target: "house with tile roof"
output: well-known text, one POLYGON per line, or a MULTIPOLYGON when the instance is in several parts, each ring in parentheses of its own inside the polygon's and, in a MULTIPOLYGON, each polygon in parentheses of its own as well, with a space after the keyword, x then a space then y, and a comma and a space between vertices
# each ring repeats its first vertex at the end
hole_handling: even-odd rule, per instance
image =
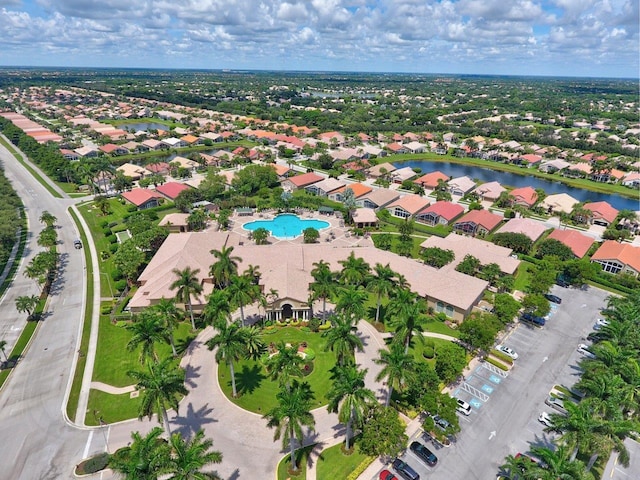
POLYGON ((408 194, 391 203, 385 207, 393 216, 400 218, 406 219, 410 218, 428 206, 430 202, 427 198, 414 194, 408 194))
POLYGON ((610 205, 609 202, 601 201, 599 202, 593 202, 584 204, 583 209, 591 211, 591 215, 589 222, 597 225, 608 226, 615 221, 619 211, 610 205))
POLYGON ((156 162, 148 164, 145 167, 148 171, 154 174, 165 175, 169 173, 170 167, 168 163, 164 162, 156 162))
POLYGON ((424 153, 426 149, 425 145, 416 141, 411 141, 403 144, 405 148, 409 150, 409 152, 413 154, 420 153, 424 153))
POLYGON ((562 213, 570 214, 573 210, 575 206, 579 201, 568 194, 564 193, 548 195, 540 204, 540 207, 544 209, 549 213, 557 214, 562 213))
POLYGON ((548 173, 552 173, 563 170, 569 167, 571 164, 561 159, 556 159, 544 162, 538 167, 540 171, 548 173))
POLYGON ((543 158, 542 156, 535 154, 524 154, 517 157, 514 162, 520 164, 527 166, 529 168, 539 165, 543 158))
POLYGON ((354 194, 354 198, 357 199, 371 192, 373 188, 367 185, 360 183, 349 183, 331 192, 328 196, 328 198, 334 201, 338 202, 342 202, 344 199, 344 192, 348 189, 352 190, 354 194))
POLYGON ((163 196, 168 199, 174 201, 182 191, 189 189, 190 187, 182 183, 174 182, 168 182, 160 186, 156 187, 156 191, 163 196))
POLYGON ((531 208, 536 202, 538 198, 538 195, 534 188, 530 186, 525 187, 517 188, 509 192, 509 195, 513 198, 512 205, 519 205, 527 208, 531 208))
POLYGON ((415 216, 416 222, 423 223, 432 226, 439 225, 447 225, 459 216, 464 212, 464 208, 459 204, 446 201, 438 201, 419 211, 415 216))
POLYGON ((325 132, 318 135, 318 137, 321 141, 325 143, 330 144, 334 142, 340 145, 344 144, 346 138, 341 133, 336 131, 330 132, 325 132))
POLYGON ((154 151, 165 150, 170 148, 170 146, 163 142, 159 140, 155 139, 149 139, 142 141, 141 144, 154 151))
POLYGON ((481 201, 495 202, 506 189, 497 181, 492 181, 480 185, 471 191, 472 193, 476 193, 481 201))
POLYGON ((178 138, 172 137, 168 137, 170 138, 163 139, 162 142, 168 146, 170 148, 182 148, 188 146, 187 143, 182 140, 178 138))
POLYGON ((116 168, 117 171, 130 178, 135 181, 143 178, 147 175, 149 175, 152 173, 144 167, 139 166, 131 163, 126 163, 116 168))
POLYGON ((630 172, 625 175, 621 183, 625 186, 633 188, 640 188, 640 172, 634 171, 636 172, 630 172))
POLYGON ((98 156, 98 154, 99 150, 92 146, 85 146, 77 148, 74 150, 80 157, 87 158, 93 158, 98 156))
POLYGON ((409 153, 409 150, 403 145, 399 143, 395 142, 386 145, 385 148, 391 152, 393 154, 404 154, 409 153))
POLYGON ((483 236, 487 234, 493 230, 503 221, 503 217, 490 212, 487 210, 472 210, 465 214, 454 223, 453 227, 455 232, 462 234, 474 236, 478 235, 483 236))
POLYGON ((391 173, 391 177, 394 183, 402 184, 404 181, 409 180, 416 177, 416 172, 410 167, 404 167, 395 170, 391 173))
POLYGON ((369 208, 376 210, 383 208, 400 197, 400 195, 397 191, 384 188, 375 188, 371 192, 356 199, 356 205, 360 207, 369 208))
POLYGON ((300 175, 295 175, 287 178, 281 182, 282 188, 286 191, 293 191, 304 188, 314 183, 321 181, 325 178, 317 174, 312 172, 308 172, 300 175))
POLYGON ((106 154, 117 156, 126 155, 130 153, 129 150, 120 145, 117 145, 112 143, 108 143, 101 146, 100 145, 99 150, 106 154))
POLYGON ((368 175, 373 178, 379 178, 383 176, 383 175, 387 175, 393 173, 397 169, 392 163, 384 162, 386 163, 381 163, 377 165, 370 167, 367 172, 368 175))
POLYGON ((640 276, 640 248, 627 243, 622 243, 612 240, 606 240, 598 249, 591 258, 591 262, 600 264, 605 272, 614 274, 627 273, 636 277, 640 276))
POLYGON ((156 192, 152 190, 141 188, 135 188, 130 191, 124 192, 120 196, 131 204, 136 206, 138 210, 141 210, 158 206, 160 200, 164 198, 156 192))
POLYGON ((352 215, 352 219, 354 224, 356 228, 374 227, 378 225, 378 219, 375 210, 368 208, 356 208, 352 215))
POLYGON ((329 177, 319 181, 304 188, 309 193, 323 197, 326 197, 333 192, 341 188, 345 187, 345 182, 334 178, 329 177))
POLYGON ((289 166, 273 163, 271 164, 269 164, 276 172, 277 175, 279 180, 281 181, 288 177, 289 175, 293 173, 293 172, 289 166))
POLYGON ((463 196, 467 193, 473 190, 476 186, 475 182, 467 176, 462 176, 449 180, 448 184, 449 190, 452 195, 463 196))
POLYGON ((413 181, 415 183, 423 187, 424 189, 433 190, 438 186, 438 181, 448 182, 450 177, 442 172, 438 171, 434 171, 423 175, 413 181))
POLYGON ((587 253, 595 241, 594 239, 583 234, 575 230, 569 229, 559 230, 561 229, 554 229, 552 233, 546 238, 558 241, 570 248, 574 255, 578 258, 583 258, 587 253))
POLYGON ((190 231, 188 220, 189 214, 187 213, 171 213, 166 215, 159 223, 158 226, 165 227, 169 230, 170 233, 181 233, 190 231))
POLYGON ((201 145, 205 142, 202 138, 195 136, 191 134, 188 134, 181 137, 180 140, 184 142, 187 146, 201 145))
POLYGON ((543 223, 527 218, 514 218, 509 220, 498 229, 495 233, 517 233, 525 235, 534 242, 538 240, 544 233, 547 229, 543 223))

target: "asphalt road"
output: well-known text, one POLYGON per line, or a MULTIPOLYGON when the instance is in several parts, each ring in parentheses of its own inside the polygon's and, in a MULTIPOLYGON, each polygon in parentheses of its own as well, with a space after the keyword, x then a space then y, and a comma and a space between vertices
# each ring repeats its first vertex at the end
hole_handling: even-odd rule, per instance
MULTIPOLYGON (((555 384, 572 385, 580 378, 575 364, 580 357, 576 350, 577 344, 582 343, 592 328, 600 307, 604 305, 608 292, 592 288, 585 292, 578 290, 554 287, 553 293, 562 297, 563 303, 554 312, 544 328, 540 329, 521 324, 502 342, 519 353, 519 358, 507 378, 499 379, 499 384, 488 380, 492 374, 484 372, 482 366, 470 381, 482 392, 482 388, 488 386, 492 390, 487 401, 480 401, 468 417, 460 416, 461 431, 450 447, 439 447, 421 439, 438 457, 438 465, 434 468, 427 467, 410 452, 405 454, 406 461, 414 467, 421 477, 436 480, 483 480, 495 478, 506 455, 527 451, 533 445, 548 445, 553 437, 542 432, 544 426, 536 420, 541 411, 553 411, 543 403, 549 391, 555 384)), ((467 391, 460 391, 461 396, 469 400, 473 399, 467 391)))
POLYGON ((47 210, 57 217, 61 267, 42 321, 27 354, 19 363, 0 394, 0 466, 0 479, 17 480, 70 478, 70 468, 75 460, 81 458, 89 433, 72 427, 66 423, 62 413, 64 394, 68 383, 72 361, 75 354, 79 326, 82 314, 83 288, 68 288, 83 285, 83 255, 73 248, 73 241, 78 235, 66 209, 74 202, 70 199, 55 199, 0 145, 0 156, 7 176, 22 199, 28 216, 30 233, 26 256, 11 288, 0 306, 0 322, 3 334, 23 325, 25 316, 21 314, 16 322, 15 296, 37 293, 34 282, 25 278, 22 272, 29 259, 41 250, 36 244, 37 236, 42 227, 38 219, 43 211, 47 210))

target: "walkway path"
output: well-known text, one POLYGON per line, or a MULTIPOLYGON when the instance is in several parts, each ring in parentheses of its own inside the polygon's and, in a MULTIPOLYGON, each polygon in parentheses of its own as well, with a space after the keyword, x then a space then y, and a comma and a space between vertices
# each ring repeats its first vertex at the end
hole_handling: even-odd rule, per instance
POLYGON ((91 381, 90 388, 114 395, 118 395, 132 392, 136 390, 136 385, 131 385, 123 387, 115 387, 111 385, 95 381, 91 381))

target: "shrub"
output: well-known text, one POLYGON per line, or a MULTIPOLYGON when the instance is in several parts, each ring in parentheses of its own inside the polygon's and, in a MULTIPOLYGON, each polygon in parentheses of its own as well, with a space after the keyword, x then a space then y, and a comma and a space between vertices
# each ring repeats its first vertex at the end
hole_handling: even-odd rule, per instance
POLYGON ((423 356, 428 359, 433 359, 435 355, 435 342, 431 339, 426 339, 424 343, 423 352, 423 356))
MULTIPOLYGON (((111 221, 113 222, 109 222, 107 226, 110 228, 112 228, 119 224, 118 223, 117 221, 111 221)), ((104 228, 106 227, 102 227, 100 228, 104 228)))
POLYGON ((299 326, 300 324, 300 320, 298 319, 294 319, 290 321, 289 325, 295 327, 299 326))
POLYGON ((327 330, 331 328, 331 322, 327 320, 327 321, 318 327, 318 330, 323 331, 327 330))
POLYGON ((104 452, 81 462, 76 468, 75 474, 80 475, 84 475, 96 473, 105 469, 108 465, 110 457, 109 453, 104 452))
POLYGON ((368 467, 375 459, 377 457, 368 456, 347 476, 347 480, 357 480, 358 478, 368 467))
POLYGON ((114 282, 114 289, 120 292, 121 292, 125 289, 127 284, 126 280, 123 279, 116 282, 114 282))
POLYGON ((507 371, 509 370, 509 367, 508 367, 499 361, 494 359, 490 357, 486 358, 486 361, 491 364, 502 370, 507 371))
POLYGON ((107 237, 107 239, 111 244, 115 244, 117 243, 117 239, 116 235, 111 235, 107 237))
POLYGON ((313 362, 306 362, 303 367, 302 369, 303 373, 303 376, 307 376, 311 374, 312 373, 314 369, 314 365, 313 362))
POLYGON ((103 305, 101 308, 101 314, 104 315, 108 315, 111 313, 112 309, 112 305, 108 304, 110 305, 103 305))
POLYGON ((309 329, 313 332, 318 332, 319 328, 322 323, 321 319, 314 317, 309 322, 309 329))
POLYGON ((490 353, 494 356, 507 363, 510 365, 514 364, 513 363, 513 359, 504 353, 498 350, 492 349, 490 353))
POLYGON ((137 211, 137 207, 135 205, 131 205, 127 207, 127 212, 132 213, 137 211))
POLYGON ((109 250, 111 253, 112 254, 116 253, 119 247, 119 244, 115 243, 113 243, 109 246, 109 250))
POLYGON ((304 350, 305 356, 305 360, 309 362, 313 361, 316 357, 316 354, 314 350, 308 347, 304 350))
POLYGON ((104 228, 102 232, 105 237, 108 237, 113 234, 112 233, 111 229, 107 227, 108 228, 104 228))
POLYGON ((106 220, 102 220, 99 224, 99 228, 104 229, 109 226, 109 222, 106 220))
POLYGON ((123 276, 122 272, 118 269, 114 269, 111 274, 112 280, 114 281, 118 281, 122 279, 123 277, 123 276))

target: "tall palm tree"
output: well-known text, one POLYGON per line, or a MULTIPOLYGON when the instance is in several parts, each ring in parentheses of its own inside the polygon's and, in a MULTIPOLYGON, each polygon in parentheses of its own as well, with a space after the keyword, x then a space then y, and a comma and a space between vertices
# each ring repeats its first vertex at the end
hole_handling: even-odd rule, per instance
POLYGON ((333 384, 327 395, 329 402, 327 407, 329 412, 338 413, 338 417, 340 422, 346 425, 345 444, 346 451, 350 449, 350 439, 353 434, 353 428, 361 427, 364 419, 367 406, 376 403, 376 399, 373 392, 365 387, 365 382, 364 380, 367 370, 360 370, 354 365, 349 365, 345 367, 337 366, 332 369, 332 376, 333 384))
POLYGON ((20 296, 15 299, 15 303, 17 311, 21 313, 27 313, 30 318, 40 298, 36 295, 32 295, 30 296, 20 296))
POLYGON ((260 291, 259 287, 246 275, 231 277, 229 284, 225 290, 227 293, 231 302, 240 308, 242 325, 244 326, 245 322, 244 310, 244 306, 249 304, 256 300, 260 291))
POLYGON ((232 308, 229 299, 227 292, 224 290, 214 289, 207 299, 207 303, 204 308, 203 315, 207 323, 216 327, 221 324, 226 325, 231 319, 232 308))
POLYGON ((137 382, 136 389, 141 391, 142 401, 139 412, 139 419, 146 416, 150 419, 155 412, 160 424, 164 426, 166 432, 170 437, 171 433, 168 417, 167 407, 178 411, 179 401, 181 396, 187 395, 188 391, 184 385, 185 373, 183 369, 174 365, 173 359, 167 358, 158 363, 148 363, 148 372, 130 371, 126 374, 137 382))
POLYGON ((336 354, 337 360, 339 365, 345 365, 345 363, 354 361, 354 349, 358 348, 361 352, 363 348, 363 341, 356 335, 357 328, 353 323, 352 319, 343 315, 339 315, 332 320, 333 327, 323 332, 322 336, 326 338, 325 351, 330 350, 336 354))
POLYGON ((346 260, 339 261, 343 268, 340 279, 341 278, 342 283, 349 285, 356 285, 354 286, 364 285, 370 273, 370 266, 365 260, 359 257, 356 257, 354 251, 352 251, 346 260))
MULTIPOLYGON (((391 319, 389 323, 395 330, 394 340, 404 345, 406 354, 408 352, 412 337, 414 332, 422 333, 422 329, 421 322, 427 310, 425 302, 412 292, 406 289, 401 289, 394 292, 388 305, 388 312, 391 319)), ((421 340, 423 335, 420 335, 421 340)))
POLYGON ((303 358, 298 353, 298 344, 287 345, 284 341, 280 341, 276 346, 277 352, 268 359, 266 363, 266 368, 272 380, 278 380, 280 386, 290 387, 292 377, 303 377, 303 371, 301 366, 304 362, 303 358))
POLYGON ((160 438, 163 431, 160 427, 154 427, 145 437, 141 436, 139 432, 132 432, 132 441, 129 445, 118 450, 109 458, 109 467, 117 473, 121 475, 125 480, 157 480, 159 476, 169 472, 170 456, 170 446, 160 438))
POLYGON ((323 299, 323 321, 326 321, 326 300, 334 294, 336 289, 336 285, 334 276, 329 267, 329 264, 321 260, 318 262, 314 262, 311 274, 314 280, 309 286, 311 292, 311 300, 319 299, 323 299))
POLYGON ((53 227, 57 220, 57 218, 47 210, 44 210, 41 215, 39 219, 40 222, 44 224, 48 227, 53 227))
POLYGON ((241 262, 241 258, 232 255, 234 248, 233 246, 228 247, 225 245, 219 250, 214 249, 209 252, 215 256, 216 260, 210 267, 210 274, 213 278, 215 283, 218 288, 226 287, 230 282, 232 277, 238 275, 238 263, 241 262))
POLYGON ((138 315, 132 323, 128 324, 125 328, 131 332, 132 336, 127 345, 127 351, 133 351, 140 346, 141 348, 139 359, 143 365, 148 358, 157 362, 156 343, 163 342, 169 343, 169 333, 163 320, 158 314, 150 310, 145 310, 138 315))
POLYGON ((532 469, 533 478, 543 480, 594 480, 594 476, 586 470, 584 463, 578 460, 571 460, 572 453, 570 449, 564 445, 560 445, 554 449, 538 446, 531 446, 531 454, 542 462, 539 463, 529 462, 535 465, 532 469))
POLYGON ((282 388, 276 396, 278 403, 279 404, 262 417, 268 420, 267 426, 270 428, 275 428, 274 440, 278 440, 282 437, 284 449, 288 444, 290 451, 290 463, 293 471, 298 471, 298 466, 295 457, 295 441, 302 442, 303 434, 303 427, 309 427, 312 431, 315 425, 315 421, 311 411, 311 403, 313 398, 313 394, 307 382, 301 383, 294 381, 290 388, 282 388))
POLYGON ((235 380, 234 362, 240 360, 244 356, 246 351, 242 329, 236 322, 231 324, 220 324, 216 326, 219 332, 206 343, 209 350, 217 349, 215 356, 216 362, 226 361, 229 366, 232 385, 232 392, 234 397, 237 397, 237 392, 235 380))
POLYGON ((7 355, 5 350, 7 345, 7 341, 5 340, 0 340, 0 350, 4 356, 5 362, 8 361, 7 355))
POLYGON ((377 300, 375 322, 378 323, 382 296, 388 296, 393 291, 394 285, 394 279, 395 273, 389 266, 389 264, 385 265, 378 263, 374 267, 374 276, 368 281, 367 289, 376 295, 377 300))
POLYGON ((376 382, 385 379, 388 386, 388 391, 385 405, 389 406, 392 394, 394 390, 400 390, 406 385, 407 381, 411 376, 414 369, 414 361, 413 357, 405 352, 402 345, 397 343, 391 343, 389 350, 379 350, 380 358, 374 360, 375 363, 384 366, 376 377, 376 382))
POLYGON ((178 309, 175 303, 175 299, 167 299, 162 297, 160 301, 151 307, 152 310, 157 313, 163 319, 164 323, 172 350, 173 356, 177 356, 177 352, 175 347, 174 332, 178 325, 184 318, 184 313, 182 310, 178 309))
POLYGON ((366 313, 365 304, 368 298, 368 292, 362 287, 354 285, 349 285, 349 286, 341 288, 338 294, 338 298, 336 304, 336 311, 348 317, 357 323, 360 319, 364 318, 366 313))
POLYGON ((178 277, 169 287, 172 291, 177 289, 176 296, 178 301, 188 306, 192 327, 193 331, 196 329, 191 298, 194 294, 197 298, 202 293, 203 288, 197 276, 200 271, 198 268, 193 270, 188 266, 183 269, 184 270, 174 269, 171 272, 178 277))
POLYGON ((174 433, 169 439, 170 452, 169 469, 173 475, 168 480, 219 480, 221 477, 214 473, 206 473, 201 470, 206 467, 213 464, 217 464, 222 462, 222 453, 218 451, 211 451, 213 444, 212 439, 204 439, 204 430, 199 430, 191 440, 186 440, 178 433, 174 433))
POLYGON ((243 327, 242 330, 245 346, 245 356, 250 359, 257 360, 260 358, 265 351, 266 347, 263 336, 262 330, 256 325, 243 327))

